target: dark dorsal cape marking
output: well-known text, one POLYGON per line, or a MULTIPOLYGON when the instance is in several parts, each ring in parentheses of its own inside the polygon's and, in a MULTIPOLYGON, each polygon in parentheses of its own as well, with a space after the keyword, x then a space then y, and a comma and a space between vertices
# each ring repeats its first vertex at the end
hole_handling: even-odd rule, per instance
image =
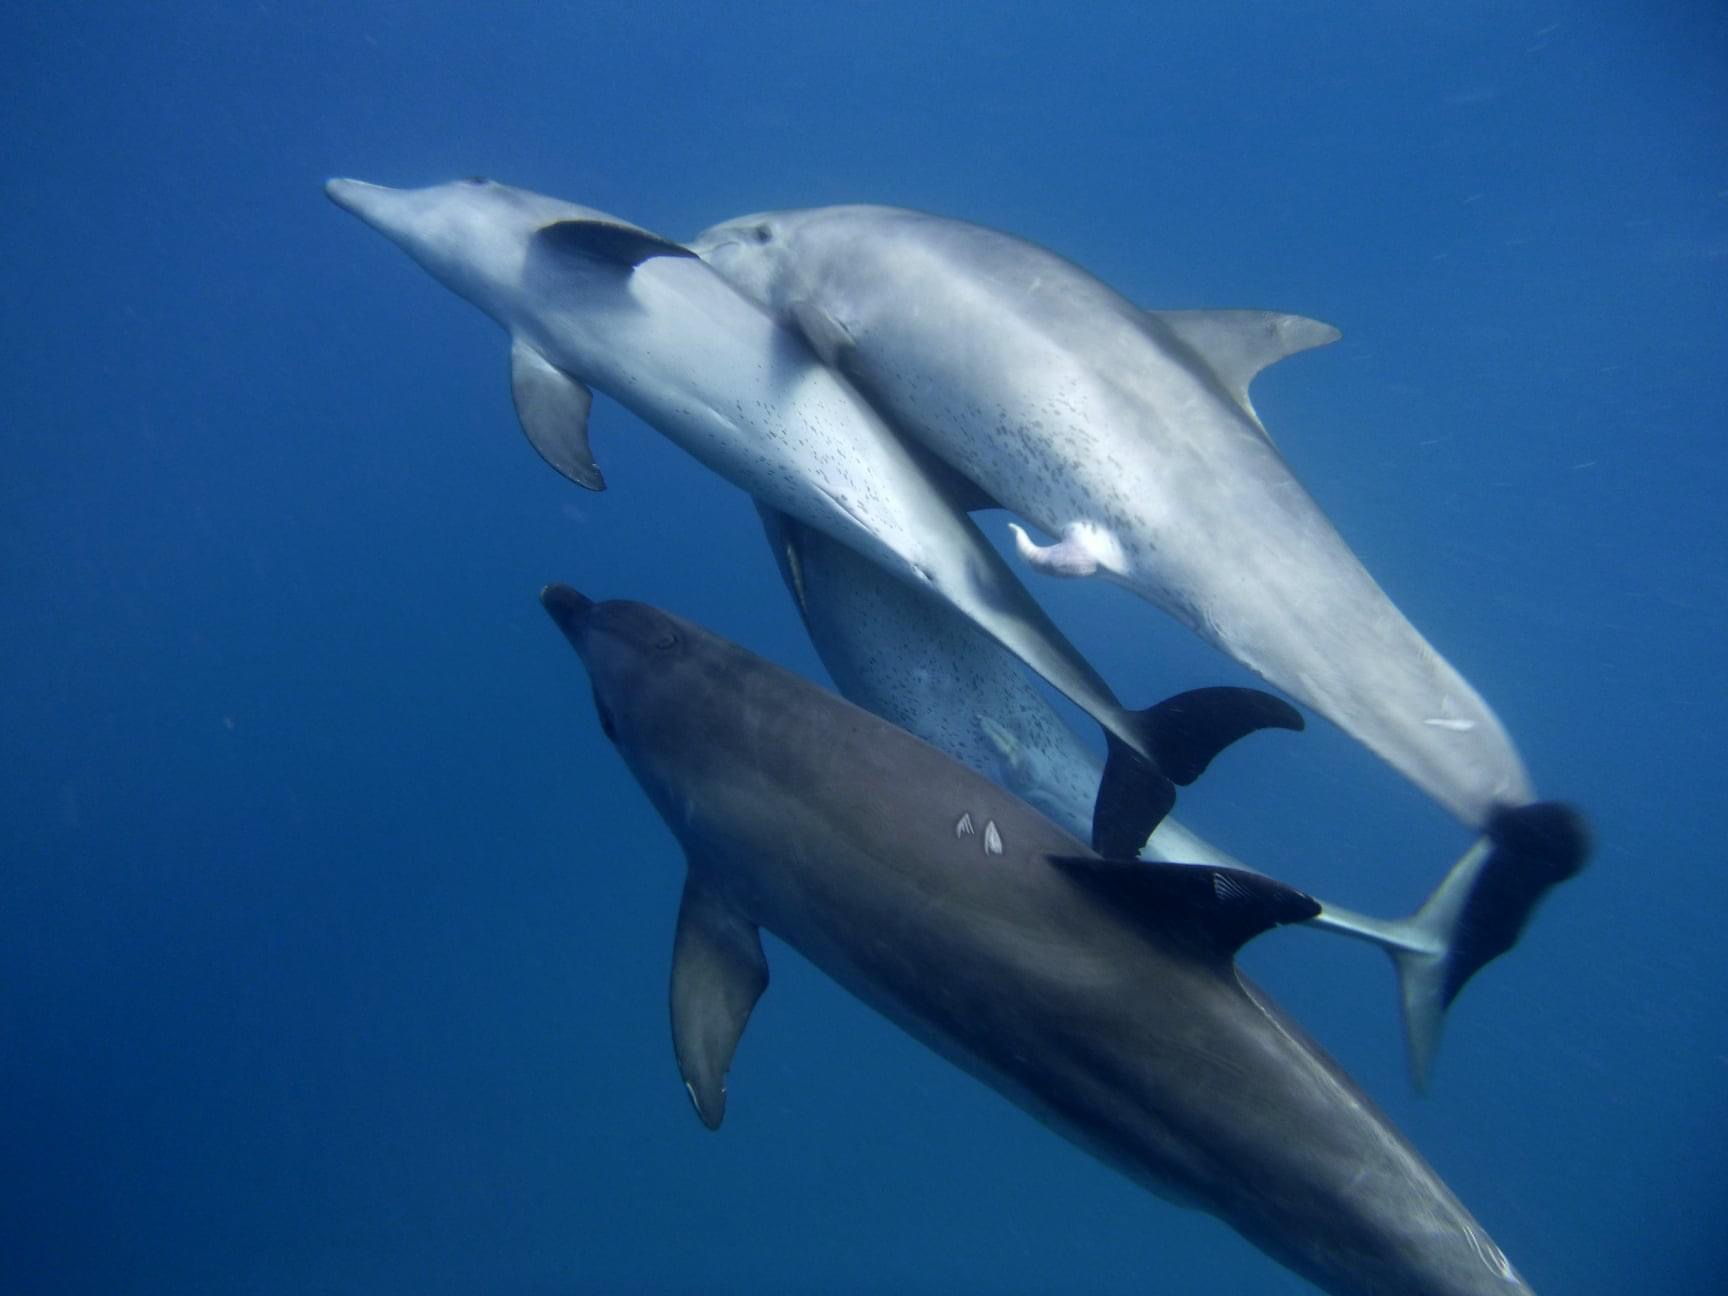
POLYGON ((1250 939, 1276 926, 1309 920, 1321 911, 1314 898, 1278 881, 1244 870, 1084 856, 1051 856, 1052 864, 1142 922, 1156 926, 1160 933, 1187 939, 1221 957, 1230 957, 1250 939))
POLYGON ((564 220, 542 227, 533 238, 539 250, 581 256, 631 269, 654 257, 671 257, 696 258, 696 254, 679 244, 633 227, 616 223, 587 220, 564 220))

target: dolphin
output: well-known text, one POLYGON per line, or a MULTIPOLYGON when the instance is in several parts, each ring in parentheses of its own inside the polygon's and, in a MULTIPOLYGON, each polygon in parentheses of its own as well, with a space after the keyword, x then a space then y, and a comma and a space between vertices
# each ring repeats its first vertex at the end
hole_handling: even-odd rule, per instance
POLYGON ((327 196, 399 245, 436 278, 492 316, 510 334, 513 401, 530 442, 563 475, 592 490, 605 485, 587 441, 592 388, 603 390, 714 471, 756 498, 850 546, 931 597, 945 601, 1101 724, 1110 736, 1112 759, 1097 812, 1104 821, 1131 815, 1155 824, 1175 800, 1172 783, 1190 783, 1223 746, 1260 727, 1301 728, 1301 715, 1281 700, 1250 689, 1201 689, 1130 712, 1051 621, 934 475, 887 429, 878 416, 797 337, 739 294, 689 250, 603 212, 477 178, 415 190, 399 190, 341 178, 326 183, 327 196))
POLYGON ((1033 568, 1055 575, 1109 577, 1159 606, 1217 647, 1364 743, 1470 827, 1482 827, 1497 807, 1529 802, 1534 790, 1508 736, 1485 702, 1397 610, 1297 480, 1260 422, 1247 393, 1256 372, 1281 357, 1337 339, 1336 328, 1299 317, 1259 311, 1144 311, 1072 263, 1027 241, 964 222, 881 206, 844 206, 757 214, 716 224, 689 245, 734 285, 803 333, 905 436, 924 445, 992 500, 1056 539, 1041 546, 1014 524, 1017 550, 1033 568))
MULTIPOLYGON (((900 727, 1005 787, 1073 836, 1086 835, 1102 773, 1101 761, 1063 721, 1015 661, 946 607, 918 596, 842 545, 786 516, 758 506, 771 548, 819 656, 841 696, 900 727)), ((1577 813, 1563 805, 1537 803, 1498 812, 1491 835, 1466 851, 1415 914, 1396 919, 1364 914, 1324 899, 1303 926, 1365 940, 1389 954, 1398 978, 1408 1065, 1417 1089, 1427 1088, 1447 1009, 1470 978, 1515 943, 1536 905, 1553 886, 1580 871, 1588 850, 1587 834, 1577 813)), ((1244 869, 1240 861, 1167 816, 1137 854, 1145 860, 1244 869)), ((1123 838, 1101 853, 1134 854, 1135 842, 1123 838)))
POLYGON ((1465 1207, 1341 1069, 1235 967, 1234 952, 1256 933, 1315 914, 1312 898, 1253 872, 1102 859, 1014 796, 908 733, 688 621, 638 602, 594 602, 565 585, 548 586, 541 601, 586 666, 600 725, 683 848, 688 869, 674 939, 670 994, 674 1058, 700 1120, 718 1129, 728 1101, 725 1079, 748 1018, 770 979, 759 932, 772 932, 862 1001, 1077 1145, 1162 1197, 1210 1212, 1332 1296, 1506 1296, 1531 1290, 1465 1207))

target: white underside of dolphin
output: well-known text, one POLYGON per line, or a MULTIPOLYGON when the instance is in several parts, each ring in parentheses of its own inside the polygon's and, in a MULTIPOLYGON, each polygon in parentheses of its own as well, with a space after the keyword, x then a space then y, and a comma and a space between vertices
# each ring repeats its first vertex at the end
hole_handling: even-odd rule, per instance
POLYGON ((1367 745, 1467 824, 1481 827, 1497 807, 1522 805, 1534 795, 1524 768, 1498 719, 1471 687, 1400 614, 1304 490, 1264 430, 1246 392, 1255 373, 1280 357, 1336 339, 1336 329, 1300 317, 1253 311, 1148 312, 1138 309, 1079 268, 1033 244, 972 225, 890 208, 836 207, 743 217, 709 229, 690 245, 733 284, 798 329, 900 430, 1045 536, 1015 527, 1017 551, 1034 569, 1060 576, 1103 576, 1127 586, 1367 745))

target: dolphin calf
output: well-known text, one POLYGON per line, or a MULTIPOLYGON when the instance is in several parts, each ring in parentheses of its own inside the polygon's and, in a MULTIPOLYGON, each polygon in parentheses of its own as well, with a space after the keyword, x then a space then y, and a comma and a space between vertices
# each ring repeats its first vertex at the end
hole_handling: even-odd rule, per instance
POLYGON ((684 849, 688 870, 675 934, 670 994, 674 1057, 700 1120, 717 1129, 727 1106, 726 1075, 750 1013, 769 981, 759 930, 772 931, 866 1004, 1093 1155, 1163 1197, 1216 1214, 1264 1251, 1335 1296, 1503 1296, 1530 1291, 1500 1250, 1411 1146, 1336 1065, 1235 968, 1234 951, 1259 932, 1315 914, 1313 899, 1252 872, 1101 859, 1017 798, 911 735, 685 620, 637 602, 596 602, 556 584, 541 599, 587 668, 600 725, 684 849))
POLYGON ((690 245, 733 284, 795 327, 903 433, 935 453, 993 500, 1056 539, 1040 546, 1016 525, 1017 550, 1036 569, 1063 576, 1102 575, 1128 587, 1364 743, 1468 825, 1482 827, 1496 807, 1532 800, 1528 775, 1500 723, 1480 697, 1396 609, 1293 475, 1252 408, 1247 387, 1258 370, 1286 355, 1337 339, 1335 328, 1297 317, 1257 311, 1144 312, 1067 260, 1023 240, 963 222, 880 206, 843 206, 752 215, 713 226, 690 245))
POLYGON ((1174 802, 1172 783, 1190 783, 1222 747, 1259 727, 1301 728, 1301 716, 1280 699, 1249 689, 1198 689, 1142 711, 1129 711, 1054 625, 967 516, 853 390, 822 364, 804 342, 734 290, 693 252, 605 213, 480 178, 405 191, 338 178, 325 186, 331 199, 390 238, 439 280, 493 317, 510 336, 514 404, 531 442, 561 473, 592 490, 604 486, 586 435, 592 388, 604 391, 723 477, 760 500, 857 550, 929 596, 946 602, 1100 723, 1110 736, 1112 756, 1097 812, 1104 821, 1132 814, 1148 830, 1174 802))
MULTIPOLYGON (((1014 793, 1070 834, 1086 836, 1102 772, 1100 760, 1059 716, 1014 660, 946 607, 918 596, 852 551, 794 520, 758 506, 771 548, 819 656, 842 696, 906 730, 1014 793)), ((1363 914, 1325 900, 1304 926, 1366 940, 1390 955, 1399 983, 1408 1063, 1417 1088, 1427 1086, 1447 1009, 1467 981, 1488 962, 1512 947, 1533 909, 1552 887, 1581 870, 1588 847, 1582 820, 1564 805, 1535 804, 1498 811, 1490 837, 1472 846, 1414 915, 1392 919, 1363 914)), ((1141 859, 1241 869, 1239 861, 1168 816, 1138 852, 1141 859)), ((1106 843, 1119 855, 1134 854, 1135 841, 1106 843)))

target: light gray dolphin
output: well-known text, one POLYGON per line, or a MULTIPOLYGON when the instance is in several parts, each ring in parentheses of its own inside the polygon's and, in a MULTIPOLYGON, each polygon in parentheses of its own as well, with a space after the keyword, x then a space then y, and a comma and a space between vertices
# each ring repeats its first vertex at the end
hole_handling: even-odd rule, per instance
POLYGON ((847 206, 751 215, 714 226, 690 245, 734 285, 799 329, 903 434, 927 447, 998 503, 1057 539, 1041 547, 1016 526, 1018 550, 1034 567, 1056 575, 1106 575, 1158 605, 1232 657, 1341 726, 1471 826, 1483 826, 1496 806, 1523 804, 1534 793, 1503 726, 1467 682, 1423 639, 1381 590, 1291 472, 1247 399, 1256 372, 1285 355, 1336 340, 1336 329, 1300 317, 1253 311, 1150 312, 1139 309, 1079 267, 1029 242, 970 224, 887 207, 847 206))
POLYGON ((1009 793, 897 727, 682 619, 638 603, 598 603, 556 584, 541 599, 586 665, 601 726, 684 849, 688 870, 674 943, 670 998, 675 1060, 700 1119, 717 1129, 727 1104, 725 1079, 745 1024, 769 977, 759 929, 776 934, 866 1004, 1093 1155, 1163 1197, 1216 1214, 1254 1244, 1335 1296, 1508 1296, 1529 1291, 1505 1256, 1418 1154, 1330 1058, 1235 969, 1234 951, 1261 930, 1314 915, 1312 899, 1252 872, 1103 860, 1009 793))
POLYGON ((1221 747, 1262 726, 1301 728, 1300 715, 1279 699, 1248 689, 1199 689, 1141 711, 1128 711, 1038 606, 979 530, 871 409, 806 346, 686 249, 600 211, 481 179, 404 191, 338 178, 325 186, 329 197, 397 243, 436 278, 492 316, 510 336, 513 395, 522 424, 539 452, 568 478, 595 490, 603 484, 586 435, 592 388, 603 390, 714 471, 763 502, 852 547, 931 597, 943 600, 1100 723, 1119 748, 1098 811, 1105 819, 1133 813, 1155 824, 1175 799, 1171 784, 1192 782, 1221 747))
MULTIPOLYGON (((1013 659, 942 604, 923 599, 844 546, 786 516, 759 506, 771 549, 819 656, 842 696, 906 730, 1015 793, 1073 836, 1087 835, 1103 764, 1060 717, 1013 659)), ((1446 1011, 1470 976, 1515 943, 1532 910, 1549 888, 1580 870, 1587 848, 1582 822, 1566 807, 1534 804, 1497 812, 1493 837, 1466 852, 1416 914, 1395 920, 1366 915, 1325 900, 1306 926, 1370 941, 1391 956, 1398 977, 1409 1066, 1418 1089, 1428 1082, 1446 1011)), ((1138 853, 1141 859, 1229 868, 1246 866, 1168 816, 1138 853)), ((1132 854, 1134 842, 1114 842, 1119 854, 1132 854)))

